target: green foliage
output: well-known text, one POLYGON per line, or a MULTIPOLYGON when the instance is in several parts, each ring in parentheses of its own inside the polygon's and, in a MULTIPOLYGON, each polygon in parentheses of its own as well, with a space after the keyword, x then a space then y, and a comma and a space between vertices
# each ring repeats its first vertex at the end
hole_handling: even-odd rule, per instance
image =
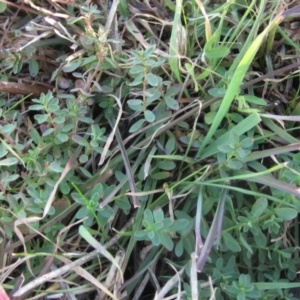
POLYGON ((261 296, 260 293, 251 282, 250 276, 249 275, 241 274, 238 281, 233 281, 232 285, 226 284, 223 288, 228 296, 232 299, 244 300, 247 299, 257 299, 261 296))
POLYGON ((135 232, 135 236, 137 240, 147 240, 152 242, 156 246, 162 245, 170 251, 172 250, 174 246, 173 242, 171 238, 175 233, 185 229, 189 226, 189 221, 185 219, 178 219, 174 221, 169 218, 164 218, 164 213, 161 208, 157 208, 152 213, 148 208, 144 212, 144 217, 142 222, 144 229, 140 231, 135 232))
MULTIPOLYGON (((295 299, 297 267, 300 262, 299 256, 298 215, 300 211, 300 178, 298 80, 291 67, 284 76, 275 70, 293 65, 300 46, 285 32, 291 32, 281 14, 278 1, 252 1, 242 6, 233 1, 218 5, 189 1, 152 1, 138 5, 120 0, 87 5, 82 0, 75 5, 38 2, 19 11, 0 0, 0 12, 5 13, 0 53, 0 86, 9 81, 16 83, 16 93, 0 91, 0 267, 3 271, 2 283, 6 290, 17 289, 19 273, 24 275, 24 285, 46 278, 68 282, 70 297, 92 298, 97 288, 100 298, 141 298, 146 297, 192 299, 295 299), (19 97, 18 82, 31 88, 31 84, 40 91, 38 96, 19 97), (51 271, 45 268, 44 260, 49 258, 59 277, 47 277, 51 271), (282 99, 283 112, 273 105, 274 97, 282 99), (74 266, 81 269, 83 276, 78 279, 74 266), (136 292, 144 290, 147 283, 147 292, 137 296, 136 292), (79 295, 78 285, 83 288, 83 297, 79 295), (39 16, 32 23, 32 15, 39 16), (117 278, 111 285, 110 278, 117 278)), ((61 292, 45 282, 16 297, 39 297, 43 294, 61 292)), ((285 12, 285 17, 294 19, 294 10, 285 12)))
POLYGON ((112 208, 108 205, 101 209, 99 206, 100 199, 104 197, 104 188, 108 188, 102 184, 98 184, 94 186, 91 192, 91 198, 89 199, 84 196, 78 188, 74 184, 74 186, 78 193, 72 193, 72 198, 78 203, 83 206, 77 211, 76 216, 77 219, 82 219, 84 225, 88 227, 92 225, 93 221, 96 221, 98 225, 98 229, 100 230, 114 214, 112 208))

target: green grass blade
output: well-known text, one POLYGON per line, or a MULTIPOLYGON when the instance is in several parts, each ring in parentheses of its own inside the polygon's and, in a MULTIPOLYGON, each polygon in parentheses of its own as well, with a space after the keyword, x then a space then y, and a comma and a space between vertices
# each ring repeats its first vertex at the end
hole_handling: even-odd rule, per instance
POLYGON ((197 156, 199 157, 203 151, 205 147, 209 142, 215 133, 220 124, 227 113, 230 107, 232 102, 235 98, 238 93, 243 79, 252 61, 263 42, 265 38, 269 32, 275 25, 279 24, 282 19, 280 15, 271 22, 261 34, 259 34, 252 44, 239 64, 230 82, 227 90, 222 102, 220 106, 213 122, 210 129, 198 151, 197 156))
POLYGON ((300 282, 259 282, 255 283, 252 283, 260 290, 273 290, 284 289, 299 288, 300 286, 300 282))
POLYGON ((200 159, 203 159, 216 154, 218 151, 219 153, 218 146, 222 145, 227 144, 229 140, 230 134, 233 131, 237 132, 238 135, 241 135, 248 131, 260 123, 261 119, 257 113, 253 113, 241 122, 235 126, 229 131, 225 134, 220 137, 215 141, 210 144, 207 148, 205 148, 201 156, 200 155, 200 159))
POLYGON ((291 144, 299 142, 298 141, 298 139, 292 136, 285 130, 281 128, 277 125, 270 119, 268 118, 263 118, 263 123, 274 133, 278 136, 282 138, 287 142, 291 144))

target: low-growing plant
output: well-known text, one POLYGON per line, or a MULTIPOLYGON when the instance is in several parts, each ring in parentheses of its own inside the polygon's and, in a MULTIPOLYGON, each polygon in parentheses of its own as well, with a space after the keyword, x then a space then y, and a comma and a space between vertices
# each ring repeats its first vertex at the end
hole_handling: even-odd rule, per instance
POLYGON ((124 299, 221 299, 297 299, 297 267, 299 260, 298 214, 300 210, 299 117, 297 74, 286 74, 300 65, 294 59, 299 48, 289 26, 297 13, 297 6, 280 11, 283 3, 262 1, 215 3, 201 3, 197 1, 146 1, 138 4, 122 0, 88 4, 83 1, 76 3, 28 3, 24 6, 0 1, 0 11, 7 15, 0 52, 0 204, 0 283, 13 298, 54 296, 60 298, 62 293, 71 298, 124 299), (29 90, 31 81, 35 80, 35 87, 53 85, 47 93, 41 88, 38 96, 18 97, 5 87, 7 82, 14 81, 17 95, 24 93, 18 84, 22 79, 29 90), (283 113, 276 109, 274 97, 281 98, 283 113), (32 15, 42 16, 31 22, 32 15), (51 279, 60 283, 52 286, 51 279))

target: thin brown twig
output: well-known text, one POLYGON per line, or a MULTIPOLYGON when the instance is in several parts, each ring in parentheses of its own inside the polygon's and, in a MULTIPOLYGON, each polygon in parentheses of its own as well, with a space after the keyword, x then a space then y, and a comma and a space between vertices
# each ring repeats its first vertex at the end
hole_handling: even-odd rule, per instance
POLYGON ((42 93, 46 94, 49 90, 49 88, 47 87, 42 86, 38 85, 37 86, 20 83, 14 82, 10 82, 0 81, 0 92, 2 92, 14 94, 18 94, 27 95, 31 94, 36 97, 39 97, 42 93))

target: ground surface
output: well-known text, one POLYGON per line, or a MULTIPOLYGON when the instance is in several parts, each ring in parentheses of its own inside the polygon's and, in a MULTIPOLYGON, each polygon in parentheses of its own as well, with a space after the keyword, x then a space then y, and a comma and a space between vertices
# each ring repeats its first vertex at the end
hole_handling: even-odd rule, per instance
POLYGON ((0 0, 0 221, 0 299, 74 299, 298 299, 299 240, 300 182, 299 126, 300 116, 299 91, 299 36, 300 6, 292 1, 162 1, 96 1, 8 1, 0 0))

